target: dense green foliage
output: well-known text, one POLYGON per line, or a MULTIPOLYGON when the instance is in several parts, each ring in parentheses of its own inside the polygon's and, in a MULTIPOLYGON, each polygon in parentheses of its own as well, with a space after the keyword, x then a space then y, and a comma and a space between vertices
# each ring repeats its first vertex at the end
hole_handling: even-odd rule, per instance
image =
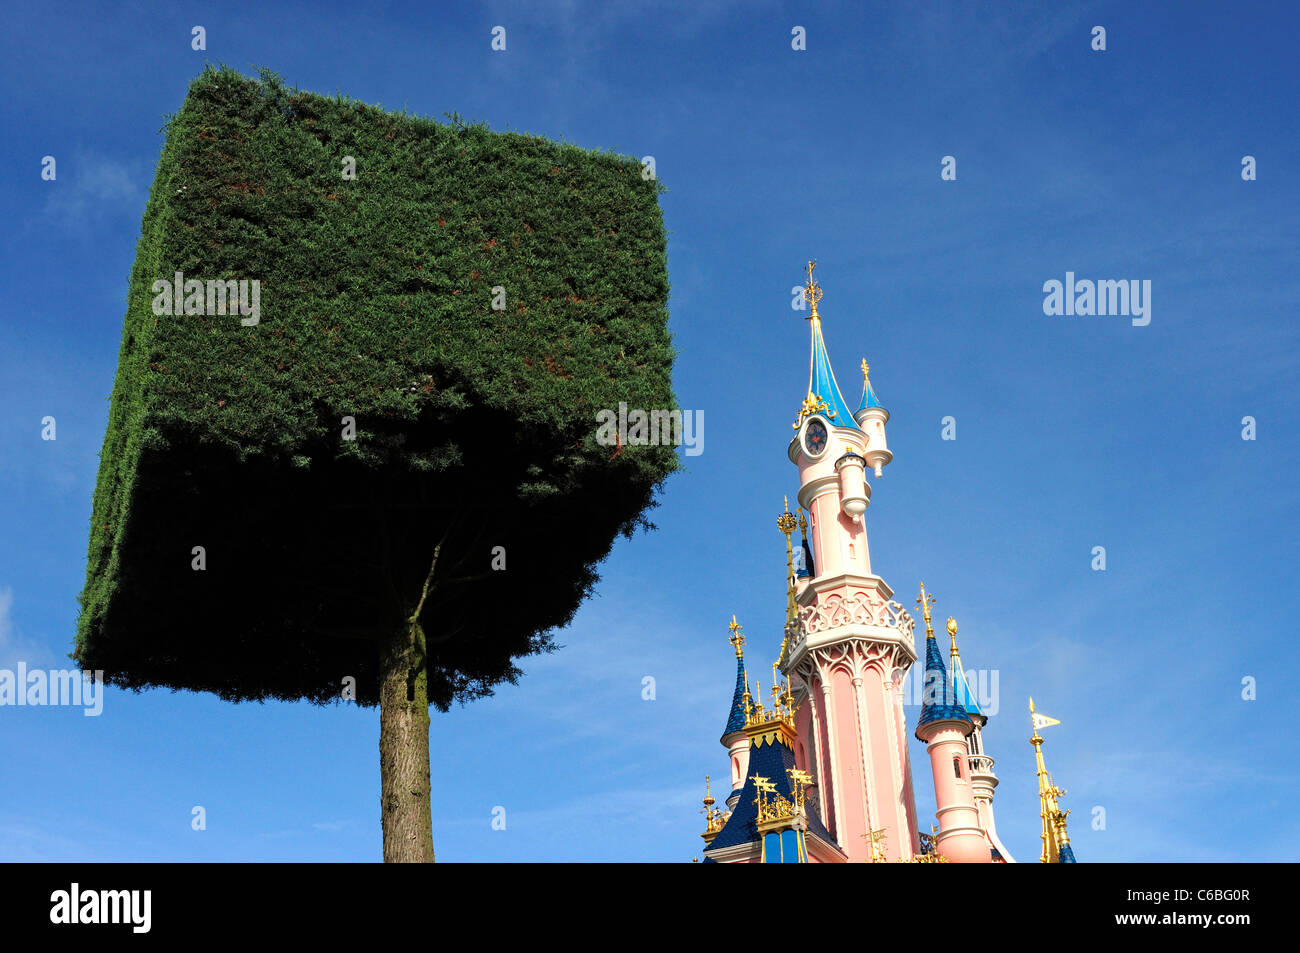
POLYGON ((421 617, 429 638, 430 700, 441 707, 518 675, 510 659, 551 647, 548 630, 571 619, 617 533, 631 534, 677 459, 671 447, 637 446, 612 451, 595 440, 597 410, 617 407, 672 408, 665 237, 656 181, 645 181, 636 160, 458 122, 444 124, 285 88, 272 74, 257 81, 225 69, 204 71, 171 121, 143 222, 93 509, 88 569, 74 657, 119 685, 207 689, 228 698, 335 698, 345 677, 354 676, 362 703, 375 703, 377 645, 416 606, 437 543, 444 541, 434 586, 421 617), (179 271, 188 279, 259 279, 261 323, 244 327, 238 315, 155 315, 152 284, 179 271), (506 571, 489 570, 495 546, 505 547, 506 571), (206 548, 206 571, 191 569, 195 545, 206 548), (341 439, 347 415, 356 420, 356 440, 341 439), (505 289, 506 310, 491 307, 496 286, 505 289), (355 158, 356 180, 342 176, 346 156, 355 158))

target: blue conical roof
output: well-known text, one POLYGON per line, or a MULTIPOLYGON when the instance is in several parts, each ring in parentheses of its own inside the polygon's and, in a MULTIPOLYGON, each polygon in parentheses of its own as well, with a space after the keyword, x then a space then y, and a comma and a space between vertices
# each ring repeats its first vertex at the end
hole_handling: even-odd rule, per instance
POLYGON ((917 737, 922 741, 927 740, 919 734, 921 727, 935 722, 952 720, 965 722, 973 726, 973 722, 960 702, 946 671, 938 644, 933 634, 928 634, 926 641, 926 662, 922 696, 924 701, 917 728, 917 737))
POLYGON ((956 702, 973 718, 977 717, 987 719, 978 703, 974 694, 970 688, 959 656, 955 656, 953 660, 954 681, 956 702))
POLYGON ((862 398, 858 410, 859 413, 864 410, 870 408, 877 408, 884 409, 877 397, 867 375, 864 372, 864 388, 862 398))
POLYGON ((746 673, 742 657, 737 656, 737 677, 730 712, 723 735, 725 736, 744 730, 745 720, 745 714, 743 704, 743 697, 746 691, 746 673))
POLYGON ((1077 863, 1071 845, 1065 844, 1060 850, 1058 858, 1058 863, 1077 863))
POLYGON ((858 427, 852 411, 843 397, 837 383, 827 355, 819 317, 814 313, 812 319, 812 342, 809 393, 814 402, 824 402, 827 408, 823 413, 828 417, 832 425, 841 427, 854 428, 858 427))

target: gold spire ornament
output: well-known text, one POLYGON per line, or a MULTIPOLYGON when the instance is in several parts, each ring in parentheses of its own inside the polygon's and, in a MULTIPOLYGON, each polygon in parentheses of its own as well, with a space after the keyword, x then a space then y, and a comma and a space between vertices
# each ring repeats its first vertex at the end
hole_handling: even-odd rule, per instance
POLYGON ((806 270, 807 276, 807 282, 804 289, 804 299, 809 303, 811 310, 808 320, 819 320, 818 304, 823 295, 822 289, 817 283, 813 274, 816 264, 816 259, 809 261, 806 270))
POLYGON ((793 627, 797 625, 798 616, 797 591, 797 581, 793 563, 792 534, 798 523, 795 516, 788 510, 788 496, 784 498, 784 512, 777 518, 778 527, 785 537, 787 552, 787 612, 784 630, 784 635, 777 661, 778 666, 784 662, 788 645, 793 627))
POLYGON ((710 786, 710 778, 706 774, 706 794, 703 800, 703 808, 700 813, 705 816, 706 824, 706 830, 700 835, 705 841, 707 846, 722 829, 726 819, 722 810, 714 808, 715 800, 711 795, 710 786))
POLYGON ((953 617, 948 617, 946 627, 951 640, 950 658, 956 661, 959 657, 956 638, 958 628, 957 623, 953 617))
POLYGON ((735 650, 737 659, 743 658, 743 648, 745 641, 743 634, 743 627, 737 623, 735 614, 733 614, 731 622, 728 627, 731 633, 728 640, 735 650))
POLYGON ((805 816, 806 810, 807 788, 814 783, 812 775, 795 768, 791 768, 786 770, 790 777, 792 800, 786 798, 778 792, 775 781, 765 777, 754 777, 756 793, 757 821, 760 831, 791 826, 792 821, 805 816))
POLYGON ((1058 863, 1062 852, 1070 846, 1067 825, 1069 810, 1061 811, 1059 799, 1069 793, 1057 786, 1046 768, 1042 750, 1043 739, 1038 732, 1039 728, 1060 724, 1059 720, 1051 718, 1035 711, 1032 696, 1029 703, 1033 733, 1030 742, 1035 749, 1040 799, 1041 838, 1042 844, 1040 863, 1058 863))
POLYGON ((869 385, 869 366, 867 361, 864 357, 861 361, 861 367, 863 375, 864 392, 869 385))
POLYGON ((788 676, 783 687, 780 683, 776 664, 773 668, 774 681, 771 690, 771 708, 764 707, 761 681, 755 680, 752 694, 747 681, 745 693, 742 698, 746 729, 759 729, 759 733, 765 736, 784 733, 792 748, 795 728, 795 718, 798 708, 795 704, 788 676))
POLYGON ((932 624, 930 608, 934 604, 935 600, 932 594, 927 594, 923 581, 920 585, 920 596, 915 602, 922 609, 927 638, 933 638, 934 634, 932 624))

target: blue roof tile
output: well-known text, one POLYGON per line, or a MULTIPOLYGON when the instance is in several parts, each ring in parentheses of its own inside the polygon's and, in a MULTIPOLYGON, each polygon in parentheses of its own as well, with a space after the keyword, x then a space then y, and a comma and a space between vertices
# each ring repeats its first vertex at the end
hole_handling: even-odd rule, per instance
MULTIPOLYGON (((788 770, 796 767, 795 754, 784 744, 769 740, 756 745, 751 741, 747 777, 738 802, 727 823, 710 844, 708 851, 760 841, 757 825, 757 792, 753 777, 766 777, 775 784, 777 794, 789 800, 794 800, 788 770)), ((814 834, 833 846, 836 842, 819 819, 814 801, 810 798, 806 805, 808 833, 814 834)))
POLYGON ((743 730, 745 719, 743 704, 743 699, 746 689, 746 673, 743 658, 737 657, 737 677, 730 712, 723 735, 724 736, 743 730))
POLYGON ((951 720, 961 721, 973 726, 972 720, 958 700, 953 683, 949 679, 937 642, 933 635, 928 635, 926 641, 926 664, 922 690, 923 706, 918 722, 916 735, 921 740, 925 740, 920 734, 921 727, 935 722, 951 720))

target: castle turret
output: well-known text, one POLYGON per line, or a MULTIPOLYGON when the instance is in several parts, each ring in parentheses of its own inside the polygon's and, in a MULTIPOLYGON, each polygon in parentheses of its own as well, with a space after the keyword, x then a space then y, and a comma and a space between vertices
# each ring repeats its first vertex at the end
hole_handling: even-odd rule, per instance
POLYGON ((973 721, 956 698, 954 683, 950 681, 932 627, 930 609, 935 599, 925 591, 923 583, 917 603, 922 610, 926 631, 926 664, 923 687, 923 705, 915 736, 926 744, 931 761, 939 832, 935 838, 936 848, 940 855, 951 862, 970 863, 990 863, 992 857, 982 829, 975 801, 968 759, 967 737, 974 729, 973 721))
POLYGON ((872 490, 866 481, 868 438, 842 396, 825 349, 819 305, 823 292, 812 276, 815 263, 809 262, 804 298, 810 308, 810 366, 808 391, 796 419, 788 455, 800 474, 799 504, 807 512, 811 554, 808 578, 796 590, 799 617, 781 667, 791 677, 798 709, 795 749, 798 767, 816 777, 817 812, 851 861, 910 859, 919 849, 902 703, 902 677, 914 661, 913 622, 882 578, 872 573, 865 516, 872 490))
POLYGON ((796 707, 788 679, 784 687, 773 683, 770 708, 763 705, 761 684, 751 693, 746 685, 744 700, 744 733, 749 749, 747 777, 734 808, 717 830, 716 821, 707 825, 705 862, 748 862, 775 863, 842 862, 847 859, 819 818, 815 799, 809 795, 816 782, 812 775, 796 763, 796 707))
POLYGON ((884 425, 889 421, 889 413, 879 401, 869 380, 869 365, 864 358, 861 364, 863 375, 863 394, 859 408, 854 416, 859 426, 866 436, 865 461, 872 467, 877 478, 882 476, 884 466, 892 460, 892 452, 888 449, 884 425))
POLYGON ((749 743, 744 731, 746 695, 748 688, 743 653, 744 641, 743 629, 733 614, 729 629, 731 633, 729 640, 735 651, 737 663, 737 677, 729 714, 720 743, 727 748, 730 764, 731 792, 726 799, 727 810, 733 810, 745 781, 748 765, 749 743))
POLYGON ((956 636, 958 628, 955 619, 950 617, 947 621, 947 630, 951 639, 950 665, 957 701, 973 722, 973 729, 967 738, 969 767, 973 792, 981 826, 984 831, 994 862, 1014 863, 1014 859, 998 837, 993 811, 993 799, 998 780, 994 772, 994 759, 986 753, 981 732, 988 720, 969 684, 957 646, 956 636))

